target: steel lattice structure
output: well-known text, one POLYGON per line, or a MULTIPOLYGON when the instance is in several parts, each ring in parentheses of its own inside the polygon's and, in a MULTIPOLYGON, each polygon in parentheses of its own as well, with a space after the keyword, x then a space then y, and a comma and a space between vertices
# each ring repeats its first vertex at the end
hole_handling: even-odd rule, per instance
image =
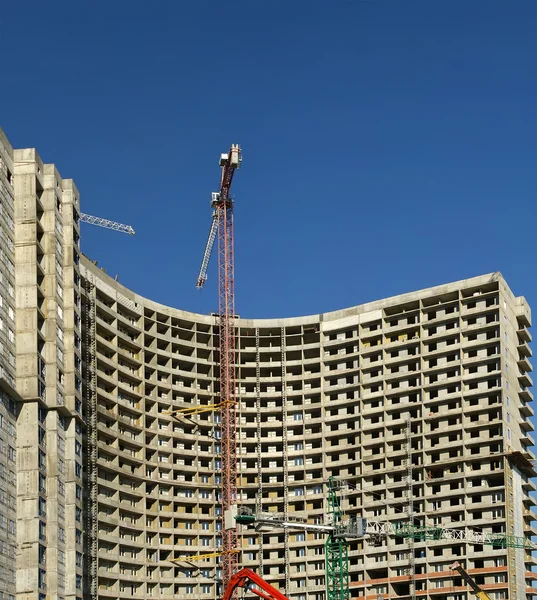
MULTIPOLYGON (((218 229, 218 214, 215 209, 213 212, 213 217, 209 234, 203 258, 199 276, 198 277, 196 286, 199 290, 203 287, 207 279, 207 271, 210 258, 213 248, 218 229)), ((217 197, 219 195, 216 194, 213 196, 217 197)))
POLYGON ((529 538, 499 533, 482 532, 469 529, 456 529, 440 526, 426 526, 412 525, 405 523, 367 521, 366 533, 372 536, 394 536, 404 538, 412 537, 417 541, 452 539, 474 544, 489 545, 499 548, 525 548, 533 550, 537 550, 537 545, 529 538))
POLYGON ((135 233, 134 229, 129 225, 127 225, 83 213, 80 213, 80 221, 116 231, 129 234, 130 235, 134 235, 135 233))
POLYGON ((338 534, 342 527, 343 523, 343 514, 336 491, 336 480, 331 476, 328 482, 328 509, 332 519, 333 529, 329 534, 325 544, 326 581, 327 595, 327 600, 348 600, 349 596, 348 543, 344 536, 338 534))
POLYGON ((220 192, 213 195, 212 206, 214 211, 212 224, 196 286, 201 289, 207 278, 207 269, 214 240, 216 222, 218 254, 218 284, 219 306, 218 316, 220 361, 220 398, 219 405, 220 415, 221 471, 222 487, 221 498, 223 525, 222 530, 222 583, 225 590, 238 565, 237 542, 237 528, 233 517, 237 498, 236 418, 236 408, 237 404, 236 387, 234 269, 233 201, 230 197, 230 189, 235 169, 239 168, 241 161, 240 146, 232 145, 228 154, 222 155, 220 161, 222 169, 220 192))

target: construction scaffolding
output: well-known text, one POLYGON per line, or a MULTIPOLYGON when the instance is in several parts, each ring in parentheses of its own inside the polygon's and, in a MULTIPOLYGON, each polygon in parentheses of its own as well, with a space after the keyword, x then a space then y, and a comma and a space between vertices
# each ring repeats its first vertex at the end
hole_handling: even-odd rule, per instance
POLYGON ((88 491, 87 497, 88 507, 86 514, 86 534, 85 538, 87 569, 89 576, 85 578, 89 595, 92 600, 97 600, 98 550, 98 535, 99 531, 98 512, 98 486, 97 482, 98 470, 98 435, 97 428, 98 416, 97 412, 96 365, 96 313, 95 309, 96 295, 96 290, 92 276, 86 278, 85 292, 86 356, 86 369, 85 373, 87 402, 86 407, 86 433, 87 437, 86 456, 86 468, 88 491))
MULTIPOLYGON (((263 465, 262 461, 263 457, 262 448, 262 413, 261 408, 260 359, 259 328, 255 328, 256 350, 256 373, 255 371, 256 381, 255 393, 256 395, 256 421, 257 427, 256 431, 257 441, 257 482, 256 505, 256 510, 259 514, 263 512, 263 465)), ((259 566, 261 574, 263 574, 263 559, 264 541, 262 533, 259 534, 259 566)))
MULTIPOLYGON (((288 416, 287 409, 286 358, 285 328, 282 327, 280 332, 281 340, 281 394, 282 416, 282 447, 283 467, 283 489, 287 491, 289 478, 288 453, 288 441, 287 420, 288 416)), ((284 530, 284 568, 285 580, 284 587, 285 595, 289 594, 289 577, 290 571, 289 554, 290 550, 289 541, 289 530, 284 530)), ((288 493, 283 493, 283 515, 286 520, 289 516, 289 506, 288 493)))
MULTIPOLYGON (((405 492, 407 501, 406 506, 406 514, 410 528, 414 526, 414 500, 413 477, 412 446, 412 422, 409 416, 405 423, 406 469, 406 488, 405 492)), ((408 565, 407 569, 409 581, 409 594, 412 600, 416 599, 416 579, 415 556, 415 538, 411 536, 406 537, 408 565)))

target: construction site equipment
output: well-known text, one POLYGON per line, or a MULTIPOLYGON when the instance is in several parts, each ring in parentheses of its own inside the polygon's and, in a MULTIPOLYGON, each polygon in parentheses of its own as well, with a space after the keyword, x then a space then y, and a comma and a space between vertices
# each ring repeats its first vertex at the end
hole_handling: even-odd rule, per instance
MULTIPOLYGON (((407 498, 406 512, 408 520, 408 527, 414 527, 414 501, 413 478, 412 443, 412 422, 409 417, 406 421, 405 434, 405 449, 406 451, 405 464, 407 472, 406 477, 406 482, 407 486, 405 491, 407 498)), ((416 600, 416 578, 415 555, 415 538, 411 536, 406 537, 407 547, 407 555, 408 563, 407 570, 410 596, 412 600, 416 600)))
POLYGON ((294 520, 290 518, 286 519, 278 513, 268 513, 254 514, 248 507, 240 506, 239 513, 235 518, 237 523, 248 526, 277 528, 288 529, 296 529, 306 531, 320 532, 337 536, 343 536, 347 539, 355 539, 363 537, 366 533, 366 519, 360 519, 347 521, 337 527, 327 524, 316 524, 308 523, 302 520, 294 520))
POLYGON ((265 581, 251 569, 245 568, 231 576, 225 589, 222 600, 230 600, 237 588, 243 588, 251 592, 264 600, 288 600, 287 597, 265 581), (254 585, 258 586, 259 589, 252 587, 254 585))
MULTIPOLYGON (((344 521, 341 531, 347 539, 355 539, 365 537, 370 540, 389 536, 404 538, 413 537, 416 542, 448 539, 457 540, 476 545, 488 545, 498 548, 522 548, 530 550, 537 550, 537 545, 528 538, 463 529, 455 529, 439 526, 410 526, 406 523, 374 521, 359 519, 344 521)), ((284 520, 276 513, 254 514, 248 507, 240 507, 236 520, 239 524, 255 526, 263 526, 324 532, 328 534, 334 532, 335 528, 328 524, 313 524, 298 520, 284 520)))
POLYGON ((90 215, 81 212, 79 221, 94 225, 131 235, 135 234, 134 230, 131 226, 112 221, 102 218, 90 215))
POLYGON ((182 416, 186 416, 208 412, 214 411, 220 408, 222 406, 219 404, 210 404, 208 405, 201 405, 186 407, 180 409, 176 409, 167 411, 162 411, 162 414, 166 414, 173 417, 182 416))
POLYGON ((458 562, 456 562, 451 565, 451 569, 458 572, 470 587, 474 595, 476 595, 479 600, 491 600, 491 598, 486 592, 482 590, 474 580, 458 562))
POLYGON ((326 581, 327 595, 327 600, 348 600, 349 596, 349 586, 348 543, 346 533, 343 524, 343 514, 339 500, 336 491, 336 481, 334 477, 330 477, 328 483, 328 508, 333 526, 333 530, 329 534, 325 544, 326 581))
MULTIPOLYGON (((280 356, 281 360, 281 413, 282 423, 286 424, 288 419, 287 402, 286 361, 286 343, 285 328, 281 327, 280 331, 281 341, 281 352, 280 356)), ((287 491, 288 489, 289 476, 288 457, 286 455, 288 451, 288 435, 287 426, 282 427, 282 446, 284 454, 283 461, 283 481, 284 491, 283 500, 284 518, 287 519, 289 515, 289 499, 287 491)), ((284 530, 284 580, 285 592, 287 595, 289 591, 290 575, 290 544, 289 533, 287 529, 284 530)))
MULTIPOLYGON (((179 557, 174 559, 170 559, 170 562, 187 562, 197 560, 204 560, 212 558, 217 558, 222 556, 226 553, 222 551, 212 552, 203 554, 191 555, 183 555, 179 557)), ((239 553, 238 549, 230 551, 233 553, 239 553)))
POLYGON ((411 525, 407 523, 367 521, 366 533, 373 537, 382 536, 391 536, 405 538, 412 538, 417 541, 449 539, 458 540, 472 544, 489 545, 498 548, 523 548, 537 551, 537 545, 528 538, 500 533, 492 533, 463 529, 455 529, 439 526, 429 526, 411 525))
POLYGON ((219 193, 212 193, 211 207, 213 207, 212 220, 208 237, 196 285, 197 289, 201 289, 204 285, 207 279, 207 272, 209 263, 217 233, 218 227, 218 213, 216 209, 216 205, 218 201, 219 193))
MULTIPOLYGON (((521 548, 537 550, 537 545, 526 538, 506 535, 437 527, 417 526, 406 522, 400 523, 369 521, 365 519, 343 520, 343 515, 337 495, 337 480, 331 477, 328 483, 328 504, 332 524, 314 524, 305 522, 299 518, 294 519, 275 513, 265 513, 255 514, 249 507, 239 506, 239 513, 235 518, 237 523, 247 526, 291 529, 295 529, 325 533, 329 536, 325 544, 326 564, 326 576, 327 600, 348 600, 349 595, 348 548, 348 540, 362 538, 373 540, 388 536, 411 538, 413 542, 448 539, 458 540, 473 544, 486 545, 502 548, 521 548)), ((489 596, 481 590, 457 562, 451 567, 460 573, 480 600, 490 600, 489 596)))
POLYGON ((290 528, 324 533, 328 535, 325 545, 326 578, 327 600, 348 600, 349 594, 348 543, 350 539, 356 539, 364 537, 367 523, 365 519, 344 520, 343 514, 337 493, 338 487, 345 484, 331 476, 328 482, 328 508, 331 524, 312 524, 299 520, 292 520, 286 512, 282 515, 268 513, 255 514, 247 507, 240 507, 239 512, 235 518, 238 523, 257 527, 264 526, 282 528, 287 532, 290 528))
POLYGON ((212 195, 213 218, 196 286, 201 289, 207 279, 207 270, 216 234, 218 238, 218 291, 219 301, 218 314, 220 362, 219 401, 220 416, 221 460, 221 469, 222 491, 221 496, 223 524, 222 531, 222 582, 225 590, 238 564, 237 553, 231 552, 237 548, 237 527, 233 517, 236 513, 237 482, 236 433, 236 404, 235 330, 234 261, 233 202, 230 196, 230 190, 235 170, 239 168, 242 160, 241 151, 238 145, 232 145, 227 154, 222 154, 220 159, 221 173, 220 191, 212 195))
MULTIPOLYGON (((98 473, 97 384, 96 345, 96 287, 93 274, 88 273, 86 278, 85 293, 86 354, 85 379, 87 401, 86 406, 86 425, 88 449, 86 457, 87 486, 88 486, 86 520, 85 524, 86 528, 85 542, 86 548, 85 557, 88 574, 86 588, 92 600, 97 600, 98 594, 97 586, 98 578, 98 533, 99 529, 98 508, 98 488, 97 479, 98 473)), ((79 217, 81 221, 132 235, 136 232, 131 227, 82 213, 79 217)))
MULTIPOLYGON (((262 427, 265 417, 262 410, 261 385, 260 333, 259 328, 255 328, 255 344, 256 352, 255 356, 256 374, 255 394, 256 398, 256 418, 257 462, 258 473, 257 478, 256 507, 256 512, 261 513, 263 509, 264 486, 263 477, 263 447, 262 442, 263 438, 262 427)), ((264 535, 259 536, 259 568, 261 573, 264 573, 264 535)), ((282 403, 282 412, 283 410, 283 401, 282 403)))

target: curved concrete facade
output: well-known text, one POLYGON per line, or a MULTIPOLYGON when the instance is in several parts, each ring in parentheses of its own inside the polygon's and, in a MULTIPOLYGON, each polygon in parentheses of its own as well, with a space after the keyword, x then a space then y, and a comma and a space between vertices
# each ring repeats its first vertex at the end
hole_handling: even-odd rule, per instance
MULTIPOLYGON (((304 517, 311 523, 327 521, 326 482, 331 475, 349 484, 341 490, 345 514, 375 521, 407 521, 411 510, 416 523, 532 536, 531 460, 530 387, 528 353, 530 314, 524 299, 514 297, 500 274, 492 274, 322 315, 270 320, 237 320, 238 442, 239 500, 255 510, 304 517)), ((178 408, 216 403, 218 335, 216 318, 159 305, 128 290, 84 258, 80 263, 87 319, 84 339, 87 405, 95 407, 97 455, 88 454, 88 472, 97 465, 94 527, 98 537, 98 596, 105 598, 217 598, 217 559, 193 562, 171 561, 185 555, 211 553, 219 548, 219 444, 217 412, 203 412, 188 418, 174 418, 168 412, 178 408)), ((352 598, 466 598, 466 589, 448 566, 457 559, 497 598, 524 597, 531 560, 529 552, 480 546, 447 539, 424 542, 392 537, 353 542, 349 551, 352 598)), ((242 529, 241 560, 294 600, 322 600, 325 591, 324 534, 242 529)))

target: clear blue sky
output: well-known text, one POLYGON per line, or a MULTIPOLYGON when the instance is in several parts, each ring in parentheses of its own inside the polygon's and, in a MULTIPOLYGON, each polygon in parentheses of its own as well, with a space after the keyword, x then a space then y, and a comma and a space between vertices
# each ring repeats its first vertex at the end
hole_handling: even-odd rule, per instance
POLYGON ((235 199, 237 311, 244 316, 286 316, 324 312, 500 269, 516 294, 526 294, 537 314, 536 250, 537 182, 537 5, 534 0, 465 0, 207 1, 3 2, 0 11, 0 54, 2 58, 0 124, 15 147, 35 146, 44 160, 55 163, 63 177, 73 177, 81 191, 82 211, 132 224, 138 235, 129 237, 83 224, 82 250, 127 286, 152 299, 181 308, 205 313, 217 310, 216 261, 212 265, 205 291, 197 292, 195 282, 210 222, 209 194, 219 186, 218 158, 233 142, 242 144, 244 160, 233 186, 235 199))

